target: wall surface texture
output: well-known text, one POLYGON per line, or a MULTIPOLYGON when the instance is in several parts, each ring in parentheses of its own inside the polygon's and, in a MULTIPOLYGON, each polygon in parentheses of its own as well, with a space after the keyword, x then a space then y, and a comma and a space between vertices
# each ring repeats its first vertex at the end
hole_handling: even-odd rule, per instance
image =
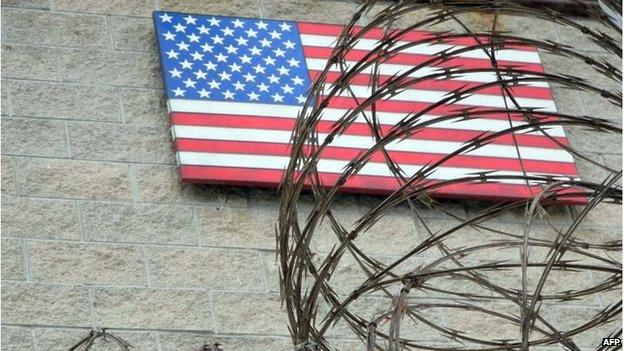
MULTIPOLYGON (((342 23, 349 19, 357 4, 351 1, 261 0, 2 0, 2 350, 65 350, 93 328, 110 328, 141 350, 194 350, 207 341, 219 341, 225 350, 290 350, 285 312, 280 309, 274 230, 278 198, 273 191, 180 184, 176 175, 150 12, 159 9, 215 14, 342 23)), ((380 257, 395 257, 425 235, 422 226, 399 208, 372 230, 371 237, 360 244, 380 257)), ((505 29, 571 44, 590 52, 599 49, 580 34, 533 18, 503 18, 505 29)), ((560 305, 545 305, 543 314, 558 326, 571 325, 621 298, 618 291, 560 305)), ((599 138, 585 131, 568 131, 572 144, 595 159, 621 170, 620 138, 599 138)), ((580 92, 554 87, 555 102, 561 111, 619 119, 621 111, 580 92)), ((619 238, 621 233, 619 206, 600 206, 578 232, 580 237, 619 238)), ((336 209, 345 223, 356 219, 375 199, 358 196, 342 196, 336 209)), ((546 70, 584 75, 587 71, 582 63, 562 63, 560 58, 543 54, 546 70)), ((478 325, 477 321, 439 311, 438 318, 445 326, 461 328, 478 325)), ((521 212, 496 219, 491 225, 510 231, 522 230, 521 212)), ((345 328, 337 328, 332 334, 346 350, 363 349, 345 328)), ((486 204, 454 201, 443 204, 455 213, 465 216, 486 204)), ((582 346, 591 350, 617 323, 601 332, 575 339, 582 346)), ((570 223, 578 210, 564 207, 551 216, 554 223, 570 223)), ((569 282, 602 280, 596 275, 575 276, 570 273, 555 283, 564 290, 569 282)), ((443 229, 451 220, 433 211, 423 211, 433 225, 443 229)), ((464 18, 475 27, 488 26, 489 17, 476 15, 464 18)), ((581 176, 597 179, 603 174, 581 162, 581 176)), ((516 287, 520 277, 504 274, 492 278, 516 287)), ((349 278, 357 275, 359 269, 347 263, 340 270, 349 278)), ((458 246, 480 234, 470 231, 452 243, 458 246)), ((349 293, 350 279, 334 283, 342 293, 349 293)), ((426 333, 421 338, 442 346, 447 341, 426 333)), ((314 245, 322 253, 332 248, 322 237, 314 245)), ((489 260, 514 253, 493 252, 489 260)), ((547 236, 549 230, 542 221, 537 227, 547 236)), ((97 350, 114 350, 110 345, 98 344, 97 350)), ((457 289, 474 289, 454 280, 457 289)), ((598 50, 596 55, 621 64, 598 50)), ((619 89, 605 80, 606 88, 619 89)), ((363 310, 375 304, 363 302, 363 310)), ((514 332, 502 328, 495 333, 514 332)))

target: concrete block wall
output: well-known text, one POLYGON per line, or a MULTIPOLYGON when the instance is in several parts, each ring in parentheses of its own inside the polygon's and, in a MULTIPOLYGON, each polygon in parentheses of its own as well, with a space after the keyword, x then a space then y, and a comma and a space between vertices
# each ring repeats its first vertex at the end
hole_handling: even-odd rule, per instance
MULTIPOLYGON (((344 23, 355 9, 356 1, 258 0, 125 0, 103 1, 69 0, 2 0, 2 351, 66 350, 93 328, 109 327, 142 351, 194 350, 207 341, 220 342, 226 350, 286 350, 290 347, 285 312, 280 309, 275 253, 274 225, 278 199, 273 191, 182 184, 178 181, 167 126, 161 78, 150 13, 159 9, 215 14, 344 23)), ((427 235, 421 224, 400 208, 357 244, 381 260, 394 257, 427 235)), ((621 170, 621 145, 618 138, 597 138, 588 132, 569 130, 571 143, 598 160, 621 170)), ((559 109, 619 119, 622 111, 599 102, 594 96, 554 86, 555 99, 559 109)), ((621 297, 616 292, 547 309, 548 318, 562 326, 587 316, 621 297)), ((505 19, 506 28, 529 34, 537 27, 551 39, 582 46, 588 53, 599 49, 573 32, 536 19, 505 19)), ((620 237, 619 209, 605 206, 594 212, 580 234, 609 238, 620 237)), ((346 222, 355 220, 376 199, 357 196, 343 196, 335 211, 346 222)), ((362 274, 353 262, 345 262, 335 283, 339 292, 347 294, 362 274)), ((562 63, 561 58, 541 55, 548 70, 584 74, 586 68, 562 63)), ((359 343, 342 327, 331 333, 345 350, 362 349, 359 343)), ((459 215, 472 214, 486 204, 456 201, 443 204, 459 215)), ((490 224, 511 231, 521 230, 522 214, 510 214, 490 224)), ((440 309, 436 317, 449 327, 467 326, 474 322, 440 309)), ((570 223, 577 210, 565 207, 552 216, 560 224, 570 223)), ((331 250, 331 235, 323 232, 313 244, 321 253, 331 250)), ((450 226, 450 219, 424 211, 432 227, 450 226)), ((605 175, 581 163, 582 176, 595 177, 605 175)), ((519 278, 503 274, 496 278, 512 287, 519 278)), ((453 243, 459 247, 476 234, 468 232, 453 243)), ((479 27, 488 19, 477 16, 464 18, 479 27)), ((425 332, 424 339, 442 345, 445 341, 425 332)), ((585 274, 578 278, 596 282, 602 277, 585 274)), ((375 303, 375 297, 362 303, 364 311, 375 303)), ((97 350, 110 350, 110 345, 98 344, 97 350)), ((592 349, 593 338, 581 344, 592 349)), ((482 260, 497 259, 500 251, 482 260)), ((604 87, 620 89, 605 80, 604 87)), ((475 289, 452 282, 459 289, 475 289)))

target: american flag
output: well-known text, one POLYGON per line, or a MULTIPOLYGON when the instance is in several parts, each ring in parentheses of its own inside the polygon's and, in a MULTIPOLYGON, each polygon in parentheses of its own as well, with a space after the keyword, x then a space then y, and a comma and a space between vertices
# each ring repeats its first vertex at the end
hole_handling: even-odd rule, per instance
MULTIPOLYGON (((342 27, 337 25, 165 12, 155 12, 154 16, 174 142, 181 181, 254 186, 278 186, 289 160, 291 133, 314 77, 324 69, 342 27)), ((537 132, 501 136, 493 143, 449 160, 431 176, 435 179, 452 179, 476 172, 495 171, 510 175, 533 174, 579 177, 572 156, 549 138, 537 132)), ((496 132, 524 122, 495 116, 462 121, 439 122, 400 142, 390 144, 386 149, 409 176, 426 164, 435 161, 461 147, 463 143, 485 132, 496 132)), ((444 97, 451 90, 496 80, 492 72, 481 72, 450 79, 430 80, 417 84, 395 96, 376 105, 378 118, 385 127, 392 126, 409 114, 424 108, 444 97)), ((333 184, 349 160, 374 144, 370 129, 359 116, 357 121, 324 152, 317 168, 322 180, 329 185, 333 184)), ((438 192, 443 196, 500 199, 528 198, 534 191, 519 180, 505 180, 498 183, 448 186, 438 192)), ((382 155, 377 155, 344 186, 347 191, 377 193, 386 193, 397 189, 399 184, 391 175, 382 155)), ((459 47, 467 42, 460 38, 452 42, 412 46, 380 66, 380 74, 387 77, 410 68, 446 48, 459 47)), ((504 108, 510 101, 502 95, 499 86, 481 90, 457 104, 438 107, 422 118, 434 118, 459 108, 479 107, 504 108)), ((548 84, 542 81, 512 88, 517 101, 521 106, 540 108, 544 111, 557 111, 548 84)), ((499 62, 534 71, 543 71, 537 51, 532 48, 521 47, 496 51, 499 62)), ((336 120, 358 105, 352 97, 340 96, 331 99, 318 126, 319 138, 323 138, 336 120)), ((444 66, 491 67, 491 62, 484 52, 475 50, 461 53, 451 61, 417 71, 414 75, 426 75, 444 66)), ((375 46, 383 34, 383 30, 372 30, 347 55, 347 66, 353 64, 375 46)), ((370 96, 370 75, 363 73, 352 79, 351 89, 360 99, 370 96)), ((568 144, 563 128, 555 125, 547 133, 559 143, 568 144)), ((405 41, 422 39, 428 33, 413 31, 402 37, 405 41)), ((327 78, 328 84, 338 78, 339 67, 333 67, 327 78)))

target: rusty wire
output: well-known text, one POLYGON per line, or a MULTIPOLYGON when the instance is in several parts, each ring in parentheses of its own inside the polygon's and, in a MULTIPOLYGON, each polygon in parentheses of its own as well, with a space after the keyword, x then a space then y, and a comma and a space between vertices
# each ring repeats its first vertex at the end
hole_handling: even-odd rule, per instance
MULTIPOLYGON (((621 299, 609 305, 574 328, 565 329, 553 324, 543 311, 543 305, 589 298, 621 287, 621 276, 621 240, 585 240, 576 233, 591 212, 621 204, 621 170, 601 163, 568 145, 558 144, 576 157, 609 174, 602 180, 590 180, 527 174, 510 176, 493 171, 442 181, 431 182, 430 175, 454 157, 479 149, 501 137, 537 132, 557 142, 548 132, 554 126, 581 128, 601 135, 621 135, 621 124, 582 113, 552 113, 519 104, 512 91, 531 82, 544 82, 594 94, 606 104, 622 107, 622 93, 576 76, 577 72, 537 73, 498 63, 497 51, 512 46, 530 46, 565 60, 581 60, 594 75, 621 85, 622 73, 618 67, 585 51, 549 40, 532 39, 501 30, 497 24, 500 15, 522 15, 545 20, 580 32, 610 55, 621 58, 621 31, 604 13, 579 1, 569 0, 568 5, 577 7, 620 35, 615 38, 603 31, 587 27, 549 7, 525 7, 512 1, 422 1, 398 1, 380 9, 378 1, 365 1, 339 36, 325 70, 317 76, 293 132, 291 158, 282 185, 279 217, 276 229, 281 292, 294 345, 300 350, 333 350, 332 328, 341 323, 348 327, 366 350, 517 350, 557 344, 571 350, 581 350, 574 336, 609 324, 621 316, 621 299), (464 121, 495 113, 509 116, 510 127, 499 132, 483 134, 465 142, 461 147, 438 161, 426 165, 415 174, 406 174, 385 147, 439 123, 464 121), (398 123, 382 131, 375 105, 417 83, 440 79, 450 79, 477 72, 488 72, 497 79, 460 88, 427 107, 408 114, 398 123), (368 163, 374 154, 382 154, 400 189, 383 198, 370 198, 377 203, 353 223, 342 223, 335 214, 339 208, 341 188, 368 163), (541 189, 530 199, 492 204, 470 216, 457 215, 430 195, 449 186, 501 181, 513 179, 541 189), (408 208, 427 236, 409 250, 386 263, 357 246, 357 239, 375 230, 375 225, 396 208, 408 208), (365 118, 376 144, 350 161, 334 184, 323 184, 316 169, 321 153, 359 117, 365 118), (472 38, 474 45, 444 49, 412 69, 390 77, 382 77, 379 66, 412 46, 441 43, 455 38, 472 38), (516 338, 490 337, 445 326, 431 312, 442 309, 454 314, 480 315, 479 319, 514 325, 518 331, 516 338), (504 108, 485 110, 461 109, 428 120, 421 117, 436 107, 453 105, 482 90, 496 86, 509 104, 504 108), (357 105, 335 122, 327 137, 320 141, 316 128, 332 96, 351 96, 357 105), (348 295, 339 293, 334 286, 337 269, 346 257, 354 261, 366 276, 348 295), (491 68, 446 67, 427 74, 417 74, 424 68, 450 62, 461 52, 482 50, 491 61, 491 68), (348 66, 346 57, 365 34, 380 27, 385 33, 375 48, 356 63, 348 66), (587 285, 580 281, 561 292, 550 287, 554 274, 570 274, 589 271, 608 278, 587 285), (491 220, 511 212, 524 214, 523 229, 515 233, 490 226, 491 220), (401 41, 407 32, 447 23, 458 24, 463 32, 434 32, 418 41, 401 41), (554 223, 548 214, 562 204, 584 199, 571 223, 554 223), (519 257, 478 263, 464 260, 490 250, 518 249, 519 257), (315 251, 311 245, 323 225, 330 227, 337 243, 330 252, 315 251), (368 297, 384 297, 387 306, 372 315, 362 315, 352 306, 368 297), (466 230, 497 235, 497 240, 475 240, 469 246, 453 247, 446 242, 466 234, 466 230), (357 99, 349 86, 356 75, 369 70, 370 97, 357 99), (471 12, 492 15, 490 29, 473 31, 461 18, 471 12), (455 221, 451 228, 438 229, 421 211, 429 208, 455 221), (515 287, 502 286, 489 277, 502 272, 515 272, 522 281, 515 287), (436 344, 412 336, 409 328, 433 330, 440 338, 436 344), (440 278, 469 282, 480 290, 464 291, 438 283, 440 278), (428 13, 399 28, 396 23, 415 13, 428 13), (300 198, 313 196, 311 208, 303 212, 300 198), (543 221, 551 236, 534 229, 535 221, 543 221), (511 116, 521 116, 525 123, 511 124, 511 116), (417 261, 437 250, 437 259, 417 261), (326 82, 330 71, 339 77, 331 84, 326 82), (545 252, 544 258, 532 258, 529 252, 545 252), (537 281, 529 283, 530 272, 537 272, 537 281), (502 305, 511 306, 512 312, 501 311, 502 305), (358 31, 353 28, 368 18, 358 31)), ((621 336, 621 328, 610 332, 621 336)))

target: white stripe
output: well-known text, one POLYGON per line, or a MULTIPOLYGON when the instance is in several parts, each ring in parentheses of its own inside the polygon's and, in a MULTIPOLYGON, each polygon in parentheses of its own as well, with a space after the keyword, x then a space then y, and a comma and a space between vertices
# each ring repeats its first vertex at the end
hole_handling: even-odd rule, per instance
MULTIPOLYGON (((200 126, 174 125, 174 134, 176 138, 207 139, 218 140, 262 142, 282 143, 287 144, 291 142, 291 132, 278 130, 241 128, 232 128, 200 126)), ((450 154, 464 145, 459 142, 409 139, 389 143, 386 149, 390 151, 400 151, 425 153, 450 154)), ((572 157, 566 150, 531 147, 518 147, 521 159, 566 162, 574 162, 572 157)), ((515 146, 489 144, 465 154, 469 156, 496 157, 518 159, 518 153, 515 146)), ((336 147, 342 147, 362 149, 368 149, 375 145, 374 138, 367 136, 342 135, 335 138, 330 145, 336 147)), ((319 143, 323 142, 327 135, 326 133, 318 133, 319 143)))
MULTIPOLYGON (((286 168, 289 160, 289 156, 260 155, 213 153, 194 152, 180 151, 178 155, 181 165, 188 165, 249 168, 274 169, 282 170, 286 168)), ((428 179, 435 179, 442 180, 455 179, 469 175, 470 173, 490 171, 492 170, 467 168, 447 167, 438 167, 429 175, 428 179)), ((318 171, 324 173, 336 173, 340 174, 349 161, 343 160, 321 159, 318 163, 318 171)), ((385 163, 369 162, 358 173, 358 175, 379 176, 393 176, 385 163)), ((420 165, 401 165, 402 170, 409 176, 413 175, 424 166, 420 165)), ((523 172, 509 171, 494 171, 491 175, 521 176, 523 172)), ((525 181, 521 179, 507 179, 500 182, 511 184, 525 184, 525 181)), ((529 175, 538 175, 535 173, 526 173, 529 175)))
MULTIPOLYGON (((231 102, 172 99, 168 101, 169 112, 203 113, 210 114, 232 114, 236 115, 278 117, 295 119, 299 115, 301 108, 297 106, 270 104, 239 103, 231 102)), ((437 122, 429 127, 455 130, 468 130, 488 132, 498 132, 509 128, 509 122, 504 120, 482 119, 449 121, 437 122)), ((377 112, 376 115, 381 124, 394 125, 403 119, 408 113, 377 112)), ((322 121, 336 121, 343 117, 349 110, 332 108, 325 108, 322 113, 322 121)), ((552 126, 547 131, 548 135, 555 137, 566 137, 562 126, 552 126)), ((424 115, 418 120, 422 123, 440 117, 434 115, 424 115)), ((358 123, 367 123, 361 112, 354 121, 358 123)), ((512 122, 512 126, 526 125, 526 122, 512 122)), ((525 134, 536 135, 544 135, 538 131, 525 134)), ((366 115, 371 119, 371 112, 367 110, 366 115)))
MULTIPOLYGON (((452 80, 484 83, 495 82, 497 79, 495 72, 474 72, 463 74, 453 78, 452 80)), ((385 63, 379 64, 379 73, 382 75, 399 75, 409 70, 414 68, 414 66, 401 64, 385 63)), ((327 63, 327 59, 315 58, 306 58, 306 63, 308 70, 323 71, 326 67, 327 63)), ((439 67, 423 67, 409 74, 408 77, 417 78, 424 77, 432 74, 441 72, 439 67)), ((354 66, 358 62, 354 61, 345 61, 343 69, 339 64, 332 65, 329 70, 333 72, 341 72, 354 66)), ((541 81, 525 82, 526 86, 547 88, 549 83, 541 81)), ((371 66, 361 70, 360 74, 373 74, 374 67, 371 66)), ((523 75, 523 77, 539 77, 535 75, 523 75)), ((512 78, 507 75, 503 75, 504 79, 512 78)), ((444 76, 437 79, 446 79, 444 76)))
MULTIPOLYGON (((385 101, 392 101, 423 102, 434 103, 446 98, 447 92, 443 91, 414 89, 406 89, 385 101)), ((473 106, 480 106, 506 108, 512 108, 515 106, 512 100, 507 97, 494 95, 474 94, 456 102, 457 104, 473 106)), ((546 112, 556 112, 555 103, 551 100, 527 98, 521 98, 517 97, 516 100, 520 106, 528 108, 534 108, 546 112)), ((359 98, 369 98, 373 93, 372 88, 360 85, 348 85, 355 96, 359 98)), ((323 94, 328 95, 331 91, 331 85, 327 84, 324 88, 323 94)), ((351 96, 349 91, 344 91, 339 96, 351 96)))
MULTIPOLYGON (((531 63, 540 63, 539 54, 534 51, 528 51, 504 49, 502 50, 496 50, 496 59, 501 60, 531 63)), ((459 49, 467 46, 441 44, 419 44, 402 50, 401 53, 433 55, 444 50, 455 48, 459 49)), ((335 46, 336 37, 332 36, 328 36, 307 34, 300 34, 301 39, 303 46, 331 47, 335 46)), ((379 45, 379 41, 375 39, 359 39, 355 44, 354 49, 370 51, 379 45)), ((459 57, 483 59, 490 59, 481 48, 455 55, 459 57)), ((409 42, 401 41, 393 42, 391 47, 397 47, 410 44, 409 42)), ((385 47, 390 48, 387 44, 385 47)))

